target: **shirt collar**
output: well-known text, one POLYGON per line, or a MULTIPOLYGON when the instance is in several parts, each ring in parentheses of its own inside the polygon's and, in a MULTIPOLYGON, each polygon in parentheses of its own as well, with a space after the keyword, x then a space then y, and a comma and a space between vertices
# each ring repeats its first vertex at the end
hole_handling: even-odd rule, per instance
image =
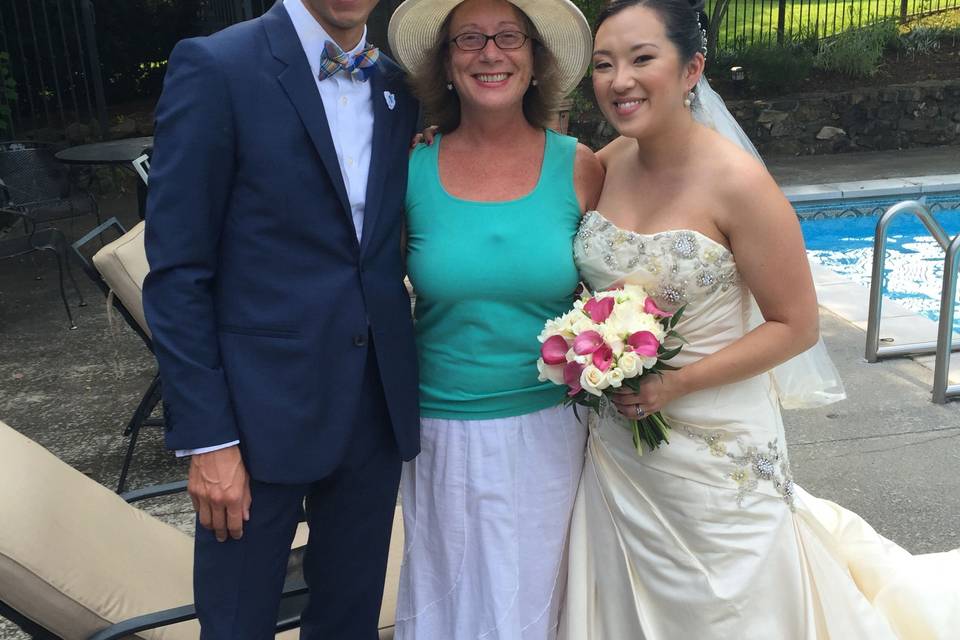
MULTIPOLYGON (((318 76, 320 69, 320 62, 325 43, 329 41, 334 41, 304 5, 302 0, 283 0, 283 4, 291 19, 296 32, 309 63, 314 77, 318 76)), ((350 58, 363 50, 366 45, 367 29, 365 25, 361 38, 354 48, 346 52, 350 58)))

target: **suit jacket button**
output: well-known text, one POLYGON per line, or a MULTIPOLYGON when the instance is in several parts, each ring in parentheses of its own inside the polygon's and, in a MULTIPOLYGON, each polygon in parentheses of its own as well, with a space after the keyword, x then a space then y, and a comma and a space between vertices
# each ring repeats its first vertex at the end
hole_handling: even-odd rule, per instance
POLYGON ((356 347, 362 347, 366 346, 367 342, 366 336, 362 335, 357 335, 353 337, 353 342, 356 347))

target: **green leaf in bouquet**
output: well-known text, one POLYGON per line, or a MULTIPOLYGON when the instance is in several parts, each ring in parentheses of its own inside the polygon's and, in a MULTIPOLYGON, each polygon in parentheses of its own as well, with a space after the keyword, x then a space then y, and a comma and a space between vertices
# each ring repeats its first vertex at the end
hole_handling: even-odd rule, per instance
POLYGON ((668 329, 673 329, 677 325, 683 314, 687 305, 682 305, 671 317, 668 322, 668 329))
POLYGON ((662 361, 671 359, 680 353, 683 347, 678 347, 671 349, 662 349, 662 347, 658 354, 658 359, 662 361))
POLYGON ((643 455, 643 441, 640 429, 639 421, 635 420, 631 420, 632 434, 632 439, 634 447, 640 457, 643 455))
POLYGON ((661 361, 656 364, 652 369, 658 374, 662 375, 661 372, 664 371, 676 371, 682 369, 679 367, 673 366, 661 361))
POLYGON ((680 341, 684 344, 689 344, 689 342, 680 334, 674 330, 670 329, 665 335, 665 338, 673 338, 680 341))

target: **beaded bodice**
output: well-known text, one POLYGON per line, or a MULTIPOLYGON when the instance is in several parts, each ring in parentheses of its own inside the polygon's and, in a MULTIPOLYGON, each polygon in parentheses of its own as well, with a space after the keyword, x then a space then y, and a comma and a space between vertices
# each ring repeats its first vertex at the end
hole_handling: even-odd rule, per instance
POLYGON ((682 322, 677 328, 689 343, 680 354, 677 364, 685 364, 711 353, 742 336, 747 330, 749 295, 742 283, 730 250, 704 235, 687 229, 678 229, 651 234, 643 234, 619 228, 596 211, 590 211, 584 216, 573 242, 573 256, 584 282, 591 290, 598 291, 625 283, 638 284, 644 287, 663 309, 675 309, 686 304, 682 322))
POLYGON ((584 217, 574 242, 574 252, 577 263, 586 282, 593 289, 603 289, 624 280, 643 285, 658 303, 667 308, 675 308, 719 291, 724 291, 739 285, 739 278, 733 256, 729 250, 708 237, 696 232, 682 229, 666 231, 654 234, 642 234, 619 228, 596 211, 590 211, 584 217))

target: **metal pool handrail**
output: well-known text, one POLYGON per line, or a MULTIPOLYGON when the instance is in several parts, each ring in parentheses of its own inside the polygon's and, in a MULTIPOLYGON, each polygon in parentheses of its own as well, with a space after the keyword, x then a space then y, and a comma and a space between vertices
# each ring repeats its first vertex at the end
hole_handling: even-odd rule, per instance
POLYGON ((865 359, 873 364, 883 358, 936 353, 933 398, 933 402, 941 404, 949 397, 960 395, 960 385, 948 386, 950 355, 955 348, 952 343, 953 331, 952 323, 960 258, 960 235, 951 239, 926 206, 917 201, 905 201, 892 206, 880 218, 877 224, 874 244, 865 359), (941 312, 937 340, 933 342, 920 342, 901 345, 881 346, 879 334, 882 303, 882 286, 889 226, 896 217, 909 213, 918 217, 933 237, 946 252, 941 300, 941 312))
POLYGON ((944 263, 942 291, 934 375, 933 402, 939 404, 944 404, 948 398, 960 395, 960 384, 949 385, 950 355, 953 349, 953 323, 957 283, 958 267, 960 267, 960 234, 958 234, 947 247, 944 263))

